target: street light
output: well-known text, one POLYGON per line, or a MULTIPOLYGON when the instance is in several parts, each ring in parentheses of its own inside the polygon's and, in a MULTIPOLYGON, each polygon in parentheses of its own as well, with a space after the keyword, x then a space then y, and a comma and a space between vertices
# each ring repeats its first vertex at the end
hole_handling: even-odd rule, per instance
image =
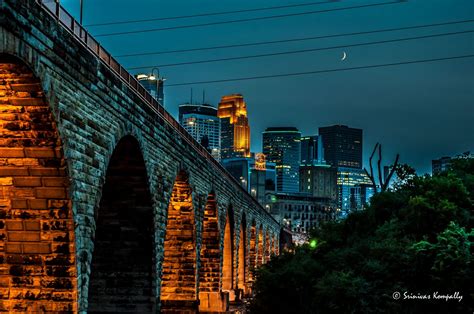
POLYGON ((151 73, 148 78, 150 80, 156 80, 156 97, 158 101, 164 108, 164 105, 162 89, 160 90, 160 86, 162 88, 163 86, 163 82, 167 79, 160 77, 160 75, 159 68, 156 67, 151 70, 151 73), (156 74, 155 76, 155 72, 156 70, 156 74))

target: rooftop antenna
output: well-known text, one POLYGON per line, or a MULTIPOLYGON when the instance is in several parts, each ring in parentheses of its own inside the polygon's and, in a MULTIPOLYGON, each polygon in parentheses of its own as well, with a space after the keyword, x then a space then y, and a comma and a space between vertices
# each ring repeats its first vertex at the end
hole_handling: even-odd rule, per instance
POLYGON ((203 95, 202 104, 206 103, 205 102, 205 91, 203 88, 203 95))
POLYGON ((192 104, 193 100, 193 88, 191 88, 190 93, 190 104, 192 104))

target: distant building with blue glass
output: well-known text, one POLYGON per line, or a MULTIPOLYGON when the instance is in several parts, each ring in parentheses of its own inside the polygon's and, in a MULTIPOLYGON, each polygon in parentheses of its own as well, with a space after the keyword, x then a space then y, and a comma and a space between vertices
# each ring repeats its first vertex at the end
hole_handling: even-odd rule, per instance
POLYGON ((268 127, 263 133, 263 152, 266 157, 267 161, 272 162, 276 164, 276 176, 277 182, 276 186, 277 192, 291 193, 295 193, 299 192, 299 168, 301 156, 301 133, 296 127, 268 127))

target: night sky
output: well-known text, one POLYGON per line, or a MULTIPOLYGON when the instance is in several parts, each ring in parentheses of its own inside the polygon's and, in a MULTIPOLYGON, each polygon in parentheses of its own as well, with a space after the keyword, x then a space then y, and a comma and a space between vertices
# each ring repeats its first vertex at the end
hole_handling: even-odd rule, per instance
MULTIPOLYGON (((382 142, 386 164, 400 152, 402 162, 412 164, 420 173, 431 172, 431 159, 474 150, 474 57, 437 62, 279 78, 170 87, 165 89, 165 106, 176 118, 178 104, 190 101, 190 91, 192 86, 195 101, 201 101, 204 89, 207 103, 217 105, 222 94, 242 93, 247 103, 251 130, 251 151, 261 151, 261 132, 268 126, 296 126, 305 135, 317 134, 318 127, 336 124, 343 124, 364 129, 364 160, 367 160, 376 141, 382 142)), ((345 33, 474 19, 474 0, 411 0, 395 4, 267 20, 96 38, 114 55, 193 48, 345 33)), ((322 70, 474 54, 474 32, 455 35, 375 45, 352 47, 271 57, 160 68, 161 75, 167 78, 166 84, 322 70), (344 51, 348 54, 345 61, 340 60, 344 51)), ((88 24, 195 14, 313 2, 309 0, 292 1, 286 0, 258 1, 252 0, 201 0, 197 1, 129 0, 84 0, 84 25, 88 24)), ((117 58, 126 67, 157 65, 181 62, 342 45, 468 30, 474 30, 474 22, 429 28, 270 45, 124 58, 117 58)), ((386 2, 391 0, 343 1, 293 8, 123 25, 87 27, 92 34, 98 34, 230 20, 386 2)), ((78 17, 79 0, 61 0, 69 12, 78 17)))

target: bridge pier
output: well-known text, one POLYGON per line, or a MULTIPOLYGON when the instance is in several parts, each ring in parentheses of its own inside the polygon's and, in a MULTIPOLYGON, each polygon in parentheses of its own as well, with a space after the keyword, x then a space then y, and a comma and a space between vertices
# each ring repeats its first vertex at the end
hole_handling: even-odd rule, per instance
POLYGON ((199 292, 199 312, 225 312, 229 310, 229 293, 225 291, 220 292, 199 292))

